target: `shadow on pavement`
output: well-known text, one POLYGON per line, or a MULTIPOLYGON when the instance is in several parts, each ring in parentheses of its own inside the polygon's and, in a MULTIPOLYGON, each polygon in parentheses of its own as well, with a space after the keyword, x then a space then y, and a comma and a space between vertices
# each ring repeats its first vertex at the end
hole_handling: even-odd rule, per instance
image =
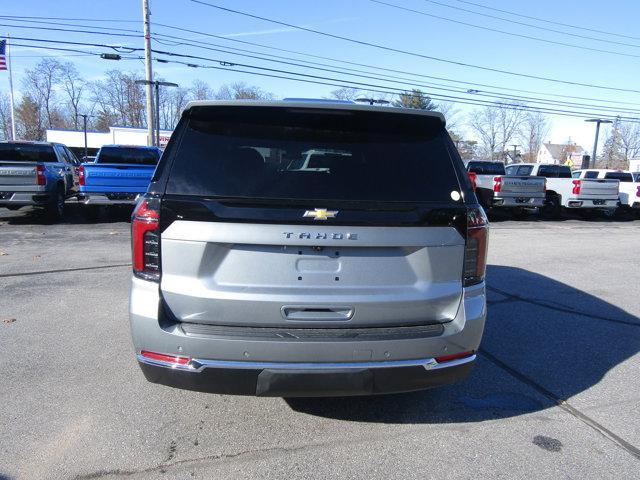
POLYGON ((53 222, 46 218, 42 209, 28 207, 24 207, 15 211, 0 208, 0 222, 6 222, 11 225, 48 225, 54 223, 59 224, 86 225, 125 222, 130 221, 131 216, 134 206, 99 207, 92 209, 87 209, 83 206, 71 204, 65 205, 65 214, 63 219, 59 221, 53 222))
MULTIPOLYGON (((488 273, 489 314, 481 349, 561 399, 567 400, 597 384, 611 370, 640 351, 640 319, 615 306, 575 288, 538 274, 518 268, 490 265, 488 273)), ((342 420, 384 423, 438 423, 482 421, 515 416, 547 409, 556 404, 513 376, 481 353, 476 366, 467 379, 456 385, 421 392, 373 397, 314 399, 287 399, 288 406, 297 411, 313 415, 342 420)))

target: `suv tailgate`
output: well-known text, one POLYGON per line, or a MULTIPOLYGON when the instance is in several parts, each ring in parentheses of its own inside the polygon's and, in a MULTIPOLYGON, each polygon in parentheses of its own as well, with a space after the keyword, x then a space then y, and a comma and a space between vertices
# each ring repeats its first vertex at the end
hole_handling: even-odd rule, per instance
POLYGON ((392 228, 303 225, 273 225, 209 222, 175 221, 162 235, 162 296, 177 320, 184 322, 224 325, 260 326, 335 327, 416 325, 452 321, 461 302, 464 240, 454 227, 398 227, 392 228))

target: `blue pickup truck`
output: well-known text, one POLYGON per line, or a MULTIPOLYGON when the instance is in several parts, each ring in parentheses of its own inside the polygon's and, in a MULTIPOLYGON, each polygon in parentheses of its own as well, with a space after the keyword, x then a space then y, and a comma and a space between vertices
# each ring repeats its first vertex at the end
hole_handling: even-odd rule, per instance
POLYGON ((145 193, 163 150, 156 147, 131 146, 123 145, 104 145, 98 152, 95 161, 81 164, 79 171, 79 201, 85 205, 94 206, 134 205, 141 194, 145 193))

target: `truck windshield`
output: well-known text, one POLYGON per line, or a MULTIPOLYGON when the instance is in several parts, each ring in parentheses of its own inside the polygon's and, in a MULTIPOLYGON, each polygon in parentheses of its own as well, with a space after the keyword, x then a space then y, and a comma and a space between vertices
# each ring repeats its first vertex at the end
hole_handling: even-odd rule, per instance
POLYGON ((472 161, 467 164, 467 170, 470 172, 475 173, 479 175, 505 175, 505 168, 504 164, 500 162, 472 161))
POLYGON ((97 155, 95 163, 102 164, 121 164, 144 165, 157 165, 160 155, 159 151, 154 149, 130 147, 102 147, 97 155))
POLYGON ((49 145, 10 143, 0 143, 0 161, 25 162, 58 162, 53 146, 49 145))
POLYGON ((378 112, 266 107, 194 107, 188 119, 184 119, 182 136, 176 150, 166 192, 171 194, 272 199, 433 202, 452 202, 460 188, 453 162, 448 149, 449 138, 439 118, 421 115, 378 112))

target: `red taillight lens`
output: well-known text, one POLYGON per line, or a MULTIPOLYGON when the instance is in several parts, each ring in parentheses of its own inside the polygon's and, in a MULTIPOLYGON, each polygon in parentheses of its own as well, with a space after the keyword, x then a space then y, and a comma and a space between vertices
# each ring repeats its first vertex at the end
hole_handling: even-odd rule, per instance
POLYGON ((42 186, 46 185, 46 177, 44 173, 45 169, 46 168, 42 165, 37 165, 36 168, 36 173, 37 185, 42 186))
POLYGON ((502 177, 494 177, 494 186, 493 191, 496 192, 501 192, 502 182, 502 177))
POLYGON ((159 281, 160 275, 160 238, 159 233, 160 201, 158 198, 144 195, 138 203, 132 215, 132 239, 133 271, 134 275, 147 280, 155 281, 159 281))
POLYGON ((572 193, 575 195, 579 195, 581 191, 581 181, 579 180, 573 180, 573 188, 572 193))
POLYGON ((191 357, 186 357, 163 354, 149 351, 141 350, 141 356, 152 360, 156 360, 169 363, 173 363, 179 365, 186 365, 191 361, 191 357))
POLYGON ((636 197, 640 197, 640 186, 637 187, 636 197))
POLYGON ((468 176, 470 181, 472 185, 473 190, 475 191, 477 186, 477 174, 474 172, 468 172, 468 176))
POLYGON ((441 363, 443 363, 468 357, 475 355, 475 351, 467 351, 465 352, 464 352, 436 357, 435 358, 436 362, 441 363))
POLYGON ((463 284, 465 286, 470 286, 480 283, 484 280, 486 267, 488 240, 488 220, 482 208, 478 207, 470 207, 467 212, 467 235, 465 249, 463 284))
POLYGON ((81 186, 85 186, 86 179, 85 178, 85 168, 84 166, 80 166, 78 170, 79 184, 81 186))

